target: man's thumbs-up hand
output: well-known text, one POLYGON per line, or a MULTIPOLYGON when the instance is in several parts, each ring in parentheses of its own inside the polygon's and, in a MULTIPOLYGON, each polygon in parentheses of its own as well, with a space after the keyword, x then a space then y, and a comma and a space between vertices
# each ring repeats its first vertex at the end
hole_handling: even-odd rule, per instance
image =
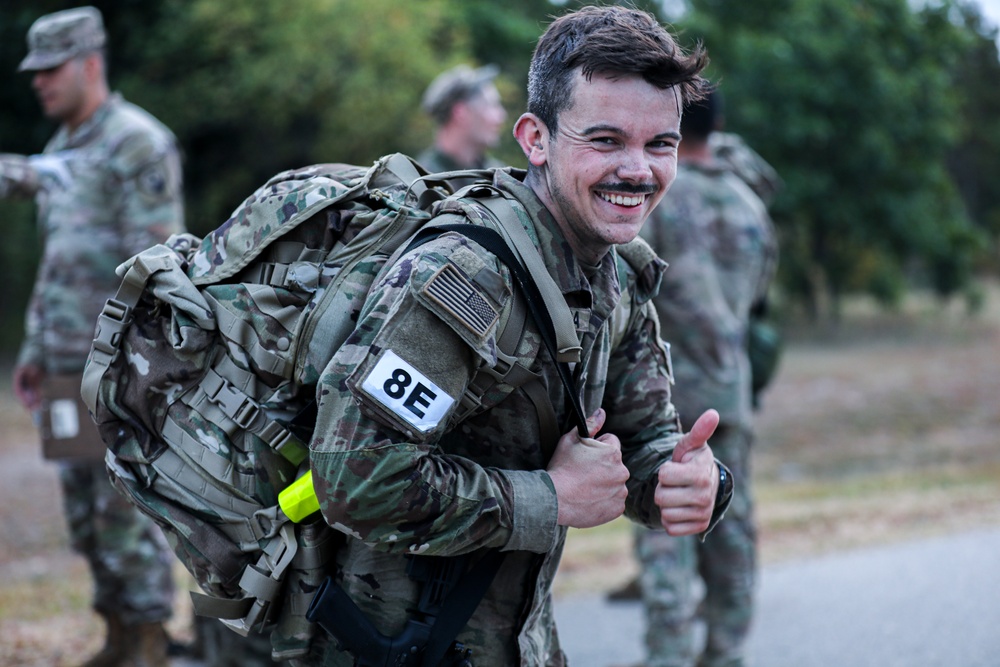
POLYGON ((698 534, 707 529, 712 518, 719 481, 719 472, 714 460, 708 441, 719 424, 719 414, 714 410, 708 410, 700 416, 688 433, 684 435, 675 448, 671 460, 661 466, 658 473, 658 482, 654 497, 656 504, 660 507, 661 523, 668 533, 675 536, 698 534))

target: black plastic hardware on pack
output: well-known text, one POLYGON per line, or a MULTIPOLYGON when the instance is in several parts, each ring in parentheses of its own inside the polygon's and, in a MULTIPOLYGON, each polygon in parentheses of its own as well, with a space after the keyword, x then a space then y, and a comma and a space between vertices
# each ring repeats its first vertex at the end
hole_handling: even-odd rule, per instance
POLYGON ((330 634, 342 648, 355 656, 355 667, 473 667, 472 650, 453 639, 468 621, 492 581, 505 556, 499 550, 489 550, 472 568, 466 571, 467 556, 449 557, 411 556, 407 566, 407 576, 421 584, 421 595, 415 614, 410 617, 401 633, 391 637, 384 635, 375 627, 344 590, 330 576, 326 579, 312 600, 306 616, 330 634))
MULTIPOLYGON (((408 576, 423 584, 416 617, 411 617, 399 635, 390 638, 380 632, 331 576, 326 579, 312 600, 306 616, 325 630, 346 650, 355 656, 355 667, 473 667, 470 650, 454 639, 471 617, 502 564, 506 554, 492 548, 463 576, 467 557, 412 557, 407 569, 408 576)), ((448 232, 460 233, 492 253, 510 269, 534 319, 567 393, 582 437, 589 434, 583 410, 567 364, 559 362, 554 325, 535 282, 499 232, 490 228, 471 224, 432 225, 419 231, 404 250, 404 254, 448 232)))

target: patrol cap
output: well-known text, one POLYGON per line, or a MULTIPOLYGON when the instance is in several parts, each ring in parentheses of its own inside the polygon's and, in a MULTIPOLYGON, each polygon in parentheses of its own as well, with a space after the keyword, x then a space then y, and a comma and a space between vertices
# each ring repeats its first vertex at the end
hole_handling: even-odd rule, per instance
POLYGON ((474 68, 464 65, 459 65, 440 74, 434 79, 425 91, 422 102, 422 109, 440 123, 446 121, 453 105, 460 101, 467 99, 475 95, 483 85, 493 80, 499 73, 499 68, 494 65, 489 65, 478 68, 474 68))
POLYGON ((28 30, 27 41, 29 52, 19 65, 18 71, 31 71, 49 69, 60 65, 75 57, 100 49, 105 45, 106 36, 101 13, 91 5, 48 14, 38 18, 28 30))

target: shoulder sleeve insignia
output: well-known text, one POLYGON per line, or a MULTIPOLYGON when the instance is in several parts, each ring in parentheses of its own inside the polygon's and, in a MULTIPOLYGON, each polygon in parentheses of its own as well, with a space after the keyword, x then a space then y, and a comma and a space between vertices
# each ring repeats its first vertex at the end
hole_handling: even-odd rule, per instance
POLYGON ((436 428, 456 401, 426 376, 391 350, 385 350, 377 362, 364 379, 360 389, 379 404, 382 408, 412 427, 425 434, 436 428))
POLYGON ((483 297, 469 279, 456 267, 452 263, 447 263, 432 276, 423 290, 425 296, 467 328, 481 340, 491 331, 500 316, 496 307, 483 297))

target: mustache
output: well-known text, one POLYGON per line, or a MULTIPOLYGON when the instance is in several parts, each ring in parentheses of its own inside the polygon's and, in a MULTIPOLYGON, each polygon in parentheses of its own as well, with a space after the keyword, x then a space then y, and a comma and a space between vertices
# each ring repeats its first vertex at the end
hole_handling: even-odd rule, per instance
POLYGON ((603 184, 594 189, 605 192, 628 195, 651 195, 658 191, 658 187, 654 184, 636 184, 623 182, 603 184))

